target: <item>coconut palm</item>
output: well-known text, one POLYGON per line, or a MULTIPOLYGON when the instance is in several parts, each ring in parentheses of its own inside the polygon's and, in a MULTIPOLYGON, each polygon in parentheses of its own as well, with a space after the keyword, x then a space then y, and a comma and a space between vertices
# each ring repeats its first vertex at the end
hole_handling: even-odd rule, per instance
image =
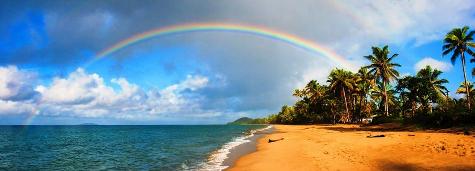
POLYGON ((326 91, 325 86, 320 85, 316 80, 312 80, 302 89, 295 89, 293 95, 294 96, 301 98, 305 101, 315 104, 317 100, 323 97, 325 92, 326 91))
POLYGON ((436 97, 441 97, 446 95, 447 89, 443 84, 449 83, 447 79, 440 79, 439 77, 442 73, 442 71, 435 69, 433 69, 429 66, 425 66, 427 67, 422 69, 417 73, 417 77, 424 79, 424 84, 425 82, 427 87, 431 89, 435 93, 436 97))
POLYGON ((381 48, 379 47, 372 47, 372 54, 365 57, 372 63, 364 68, 367 68, 371 70, 369 72, 373 74, 376 78, 378 80, 382 82, 382 88, 381 88, 384 101, 384 115, 389 116, 388 107, 387 88, 386 88, 388 83, 397 78, 399 74, 395 67, 400 67, 400 65, 391 61, 399 54, 394 54, 389 57, 390 52, 387 45, 381 48))
POLYGON ((324 90, 323 86, 322 86, 314 80, 312 80, 306 85, 305 90, 309 96, 310 100, 310 101, 315 102, 320 98, 323 96, 325 90, 324 90))
MULTIPOLYGON (((419 95, 424 97, 428 102, 430 99, 431 103, 427 102, 427 104, 431 105, 433 102, 445 96, 446 92, 448 92, 447 88, 442 84, 444 84, 448 83, 448 80, 438 78, 442 73, 443 72, 436 69, 432 69, 430 66, 426 66, 426 67, 422 69, 418 72, 416 76, 420 79, 419 84, 422 86, 418 89, 427 90, 423 94, 419 95)), ((431 113, 432 113, 432 106, 425 106, 429 108, 431 113)))
POLYGON ((293 96, 303 98, 307 97, 306 96, 306 92, 303 90, 299 89, 295 89, 293 93, 293 96))
POLYGON ((373 103, 377 106, 377 108, 385 110, 381 107, 387 105, 389 110, 389 106, 396 106, 397 102, 396 100, 397 100, 395 95, 396 93, 390 86, 386 86, 386 91, 382 90, 383 89, 383 85, 382 83, 378 83, 375 87, 373 87, 370 94, 372 102, 373 103), (385 92, 386 94, 386 95, 384 94, 385 92))
POLYGON ((371 98, 377 103, 379 103, 379 106, 383 105, 387 103, 389 105, 395 105, 396 103, 396 97, 395 94, 397 93, 388 86, 386 86, 386 91, 383 90, 383 84, 381 83, 382 84, 377 84, 377 86, 373 87, 371 93, 371 98), (384 93, 386 92, 386 96, 384 93))
POLYGON ((331 83, 330 84, 329 87, 331 91, 332 91, 339 96, 344 99, 345 107, 347 118, 349 117, 349 113, 347 97, 346 94, 351 91, 354 87, 355 83, 354 82, 353 75, 350 71, 346 71, 342 69, 335 69, 333 70, 332 70, 328 78, 327 82, 331 83))
POLYGON ((360 68, 356 74, 356 75, 358 78, 356 82, 357 84, 358 93, 360 97, 360 107, 361 111, 366 112, 366 114, 369 114, 371 112, 368 110, 372 109, 367 107, 367 95, 371 93, 370 92, 371 88, 375 86, 375 83, 374 76, 371 74, 369 72, 366 68, 360 68))
POLYGON ((420 95, 419 90, 420 85, 419 82, 418 78, 411 76, 405 76, 405 77, 398 79, 398 84, 397 82, 396 90, 399 92, 400 98, 402 101, 402 114, 405 115, 405 111, 409 109, 410 107, 413 116, 415 115, 416 107, 417 107, 417 103, 419 100, 420 95))
POLYGON ((466 86, 467 88, 468 86, 469 93, 473 95, 474 92, 475 94, 474 90, 475 90, 472 83, 468 82, 462 82, 459 87, 456 91, 457 94, 465 94, 466 96, 467 92, 466 86))
MULTIPOLYGON (((467 53, 473 56, 474 56, 474 52, 467 46, 474 46, 474 43, 472 42, 475 31, 470 31, 469 33, 469 28, 470 27, 466 26, 462 28, 456 28, 452 29, 449 33, 447 33, 444 39, 444 44, 442 48, 443 52, 442 53, 444 56, 450 53, 452 53, 451 60, 453 64, 454 64, 456 60, 460 57, 462 64, 464 80, 464 82, 467 82, 465 66, 466 65, 465 60, 465 53, 467 53)), ((469 110, 471 110, 470 97, 469 84, 464 84, 466 90, 465 90, 467 98, 467 105, 469 110)))
POLYGON ((363 96, 363 99, 366 101, 367 96, 372 87, 375 86, 375 82, 374 77, 366 68, 360 68, 356 74, 359 78, 356 83, 357 83, 360 90, 361 96, 363 96))

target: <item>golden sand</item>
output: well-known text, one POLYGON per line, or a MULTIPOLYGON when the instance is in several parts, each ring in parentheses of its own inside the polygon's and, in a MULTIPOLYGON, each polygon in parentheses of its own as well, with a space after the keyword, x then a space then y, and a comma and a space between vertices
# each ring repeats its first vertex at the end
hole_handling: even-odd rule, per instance
POLYGON ((297 126, 275 125, 275 131, 258 140, 257 151, 241 157, 230 170, 249 170, 253 171, 264 170, 268 171, 285 170, 397 170, 475 170, 475 137, 471 135, 466 135, 454 133, 397 131, 384 131, 374 128, 361 128, 355 125, 337 125, 331 126, 317 125, 297 126), (373 138, 367 138, 368 135, 379 135, 384 133, 385 137, 373 138), (268 139, 278 139, 285 138, 280 141, 268 143, 268 139))

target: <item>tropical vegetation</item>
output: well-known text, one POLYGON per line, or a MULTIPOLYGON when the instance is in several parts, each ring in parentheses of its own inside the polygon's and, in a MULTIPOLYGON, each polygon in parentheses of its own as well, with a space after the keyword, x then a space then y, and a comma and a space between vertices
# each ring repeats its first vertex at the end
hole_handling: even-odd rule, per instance
MULTIPOLYGON (((443 40, 442 56, 451 55, 451 60, 453 64, 460 58, 464 80, 458 89, 453 91, 464 96, 463 98, 454 98, 449 96, 449 90, 445 87, 449 80, 440 77, 443 72, 428 66, 420 70, 414 75, 401 76, 397 70, 401 65, 395 62, 398 57, 398 53, 391 53, 389 46, 377 47, 372 47, 372 53, 364 57, 368 60, 368 65, 362 67, 356 72, 338 68, 333 69, 328 76, 326 82, 310 81, 304 87, 294 90, 293 95, 298 99, 293 106, 284 105, 278 113, 272 114, 265 118, 260 118, 258 123, 303 124, 326 123, 359 123, 371 121, 377 123, 391 121, 420 124, 426 126, 447 127, 456 125, 475 124, 475 112, 470 108, 474 102, 473 97, 475 93, 473 85, 466 76, 466 57, 470 57, 470 62, 475 62, 475 58, 473 37, 475 31, 470 31, 468 26, 460 28, 455 28, 448 32, 443 40)), ((475 76, 475 67, 471 73, 475 76)))

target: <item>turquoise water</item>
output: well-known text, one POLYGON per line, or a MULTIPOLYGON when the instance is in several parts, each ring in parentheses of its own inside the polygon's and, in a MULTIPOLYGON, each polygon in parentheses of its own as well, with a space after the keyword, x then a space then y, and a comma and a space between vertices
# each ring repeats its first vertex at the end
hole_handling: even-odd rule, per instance
POLYGON ((210 154, 217 151, 223 151, 223 147, 245 135, 248 131, 265 127, 254 125, 245 126, 235 125, 204 125, 202 126, 27 126, 0 126, 0 170, 100 170, 104 169, 121 170, 180 170, 213 169, 216 163, 210 164, 210 154))

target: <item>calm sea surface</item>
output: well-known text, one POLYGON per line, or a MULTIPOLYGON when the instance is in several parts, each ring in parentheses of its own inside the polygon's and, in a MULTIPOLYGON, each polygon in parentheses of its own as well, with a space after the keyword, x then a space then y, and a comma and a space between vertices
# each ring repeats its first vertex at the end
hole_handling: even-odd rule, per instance
POLYGON ((27 126, 0 126, 0 170, 101 170, 105 169, 120 170, 192 170, 217 167, 209 164, 210 154, 223 150, 224 146, 247 134, 252 130, 263 128, 264 126, 251 125, 247 126, 231 125, 202 125, 198 126, 27 126))

